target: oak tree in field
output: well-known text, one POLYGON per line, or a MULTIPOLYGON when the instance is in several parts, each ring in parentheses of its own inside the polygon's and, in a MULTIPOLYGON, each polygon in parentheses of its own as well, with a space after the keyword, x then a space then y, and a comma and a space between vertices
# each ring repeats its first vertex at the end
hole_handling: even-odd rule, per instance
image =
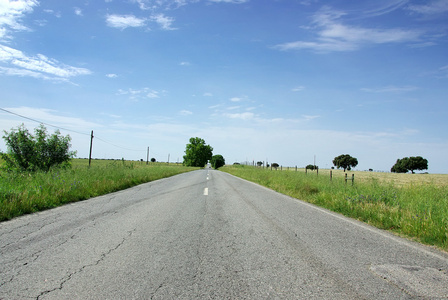
POLYGON ((218 154, 217 155, 213 155, 210 162, 212 167, 215 169, 217 169, 225 165, 225 160, 223 156, 218 154))
POLYGON ((63 137, 57 129, 54 134, 49 135, 43 124, 36 128, 33 136, 23 124, 16 129, 11 129, 11 132, 4 131, 5 135, 3 137, 8 149, 7 153, 1 153, 1 158, 5 161, 6 169, 20 171, 47 171, 54 166, 61 166, 63 167, 70 166, 70 159, 76 155, 76 151, 70 151, 71 143, 71 137, 68 135, 63 137))
POLYGON ((277 169, 280 165, 277 163, 272 163, 271 167, 275 168, 277 171, 277 169))
POLYGON ((339 168, 343 168, 344 172, 347 170, 351 170, 352 167, 356 167, 358 164, 358 160, 355 158, 347 154, 343 154, 334 158, 333 162, 334 166, 336 166, 339 170, 339 168))
POLYGON ((189 141, 190 143, 186 145, 186 149, 185 152, 187 154, 183 156, 183 164, 187 166, 198 167, 204 167, 208 160, 211 160, 213 148, 209 145, 206 145, 204 140, 198 137, 192 137, 189 141))
POLYGON ((309 164, 309 165, 306 166, 306 169, 313 170, 317 170, 318 168, 318 166, 309 164))
POLYGON ((424 170, 428 169, 428 161, 422 157, 420 156, 416 156, 418 157, 406 157, 401 159, 397 159, 397 161, 393 167, 391 168, 391 172, 400 173, 406 173, 410 171, 414 174, 415 169, 416 170, 424 170))

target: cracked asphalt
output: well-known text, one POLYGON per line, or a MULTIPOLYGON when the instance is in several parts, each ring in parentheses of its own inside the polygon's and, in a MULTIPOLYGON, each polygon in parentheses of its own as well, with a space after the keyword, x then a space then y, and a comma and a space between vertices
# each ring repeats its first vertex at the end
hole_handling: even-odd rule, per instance
POLYGON ((219 171, 204 169, 145 184, 123 191, 0 223, 0 299, 448 299, 448 257, 445 253, 405 240, 369 226, 277 193, 219 171))

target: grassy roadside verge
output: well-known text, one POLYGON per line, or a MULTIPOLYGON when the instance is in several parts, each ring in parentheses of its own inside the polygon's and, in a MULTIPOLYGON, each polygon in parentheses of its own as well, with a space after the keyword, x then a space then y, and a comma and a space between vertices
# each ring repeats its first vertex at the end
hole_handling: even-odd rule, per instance
POLYGON ((20 174, 0 173, 0 221, 8 220, 21 215, 35 212, 56 207, 68 203, 78 201, 128 188, 140 184, 186 172, 196 170, 196 168, 164 164, 147 164, 138 162, 106 161, 92 161, 92 166, 88 169, 88 160, 74 159, 72 168, 65 170, 54 169, 47 173, 43 172, 20 174))
POLYGON ((369 180, 363 180, 354 184, 346 183, 342 176, 336 176, 331 180, 326 176, 317 176, 313 173, 307 175, 303 172, 281 171, 274 171, 246 166, 227 166, 219 169, 220 170, 259 184, 279 192, 308 202, 365 222, 379 228, 389 230, 395 233, 418 241, 425 244, 436 246, 448 252, 448 186, 431 183, 419 183, 413 182, 397 184, 373 178, 369 180))

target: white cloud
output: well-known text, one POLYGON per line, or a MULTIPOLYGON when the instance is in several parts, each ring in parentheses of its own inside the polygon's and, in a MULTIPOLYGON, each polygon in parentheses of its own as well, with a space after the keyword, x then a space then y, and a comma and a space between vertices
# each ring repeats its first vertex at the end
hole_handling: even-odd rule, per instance
POLYGON ((280 44, 274 47, 280 50, 295 50, 308 49, 320 52, 345 51, 354 51, 366 45, 373 44, 398 43, 417 41, 422 34, 422 32, 414 30, 406 30, 398 28, 387 29, 367 28, 345 25, 339 19, 343 17, 346 13, 330 9, 329 7, 326 7, 313 16, 313 25, 312 29, 318 28, 316 39, 312 41, 298 41, 280 44))
POLYGON ((58 11, 57 13, 56 11, 49 9, 44 9, 43 11, 46 13, 53 15, 58 18, 61 18, 62 14, 61 16, 61 12, 58 11))
POLYGON ((185 116, 192 115, 193 113, 193 112, 186 110, 181 110, 179 113, 180 115, 185 116))
MULTIPOLYGON (((369 4, 374 7, 367 9, 366 9, 362 11, 363 16, 368 17, 372 17, 379 16, 390 13, 396 10, 401 8, 409 2, 409 0, 387 0, 385 1, 372 1, 371 3, 367 3, 365 4, 369 4)), ((366 3, 361 3, 364 4, 366 3)))
POLYGON ((206 92, 202 95, 205 97, 213 97, 213 94, 208 92, 206 92))
POLYGON ((107 25, 114 28, 118 28, 122 30, 123 30, 129 27, 142 27, 146 26, 146 19, 139 18, 133 15, 107 15, 106 17, 106 21, 107 25))
POLYGON ((81 75, 85 75, 92 74, 90 70, 83 68, 79 68, 63 64, 54 59, 51 59, 41 54, 31 57, 26 55, 21 51, 0 44, 0 63, 8 64, 7 67, 1 67, 0 73, 5 75, 28 76, 38 78, 60 80, 66 81, 68 78, 81 75))
POLYGON ((304 120, 308 121, 321 117, 318 115, 303 115, 301 116, 305 119, 304 120))
POLYGON ((83 16, 83 13, 81 9, 77 7, 74 8, 74 13, 79 16, 83 16))
POLYGON ((39 5, 39 2, 35 0, 18 0, 14 1, 8 0, 0 0, 0 39, 9 37, 7 35, 9 31, 18 31, 29 30, 26 26, 21 23, 21 19, 23 18, 25 14, 32 12, 35 6, 39 5))
POLYGON ((189 3, 195 3, 200 1, 198 0, 159 0, 155 1, 151 0, 131 0, 131 2, 136 3, 137 3, 140 9, 143 10, 152 10, 163 9, 167 10, 171 9, 175 9, 188 4, 189 3))
POLYGON ((147 92, 146 97, 151 98, 159 98, 159 92, 157 91, 151 90, 147 92))
POLYGON ((158 14, 151 16, 151 20, 155 22, 164 30, 175 30, 178 28, 173 28, 172 25, 173 21, 174 23, 174 18, 165 16, 164 14, 158 14))
POLYGON ((435 1, 429 1, 429 3, 421 5, 409 5, 408 9, 412 11, 413 12, 418 13, 424 15, 433 15, 440 14, 448 12, 448 1, 446 0, 437 0, 435 1))
POLYGON ((249 2, 249 0, 209 0, 209 2, 220 3, 228 3, 241 4, 249 2))
POLYGON ((243 97, 233 97, 229 99, 231 102, 240 102, 246 99, 247 97, 245 96, 243 97))
POLYGON ((303 5, 308 6, 317 1, 318 0, 305 0, 298 2, 303 5))
POLYGON ((417 87, 413 86, 385 86, 387 87, 375 88, 362 88, 361 90, 366 92, 377 93, 400 93, 413 91, 417 90, 417 87))
POLYGON ((441 77, 445 77, 448 78, 448 65, 444 66, 440 68, 439 69, 437 73, 439 74, 439 78, 441 73, 441 77))
POLYGON ((223 115, 225 116, 232 119, 236 119, 249 120, 254 118, 255 116, 255 114, 250 112, 245 112, 243 113, 225 114, 223 115))
MULTIPOLYGON (((86 131, 86 134, 88 134, 91 128, 97 128, 102 127, 101 125, 84 120, 79 118, 67 116, 63 116, 62 113, 55 110, 43 108, 37 108, 29 107, 21 106, 23 107, 4 108, 7 110, 16 114, 27 117, 31 118, 37 121, 46 123, 56 126, 58 126, 79 131, 86 131)), ((33 124, 38 126, 37 122, 33 124)))
MULTIPOLYGON (((202 0, 155 0, 157 1, 151 0, 129 0, 133 3, 137 4, 141 10, 152 10, 154 11, 160 9, 166 10, 175 9, 187 5, 191 3, 196 3, 202 0)), ((222 3, 241 4, 249 2, 249 0, 207 0, 208 2, 217 3, 222 3)), ((112 0, 107 0, 110 1, 112 0)))
POLYGON ((137 90, 131 88, 127 90, 118 89, 118 95, 129 95, 129 99, 135 101, 139 101, 137 100, 148 98, 146 99, 151 99, 160 98, 160 94, 166 92, 164 91, 160 92, 149 88, 144 88, 137 90))
POLYGON ((182 62, 178 65, 185 66, 189 66, 192 64, 189 62, 184 61, 182 62))
POLYGON ((298 86, 294 88, 293 87, 292 91, 295 92, 301 91, 305 89, 305 87, 303 86, 298 86))
POLYGON ((119 76, 117 74, 109 73, 111 74, 106 74, 106 77, 111 78, 116 78, 119 76))

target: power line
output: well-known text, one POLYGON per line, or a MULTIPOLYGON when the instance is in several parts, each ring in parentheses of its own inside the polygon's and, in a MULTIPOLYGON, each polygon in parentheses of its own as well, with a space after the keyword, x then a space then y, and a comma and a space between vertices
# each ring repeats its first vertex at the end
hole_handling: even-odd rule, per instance
MULTIPOLYGON (((12 112, 2 108, 0 108, 0 110, 13 115, 35 122, 49 126, 54 128, 72 132, 83 135, 90 136, 90 134, 88 134, 68 129, 58 126, 57 126, 47 123, 31 118, 12 112)), ((95 138, 107 144, 109 144, 115 147, 130 151, 142 152, 147 150, 141 150, 131 149, 119 146, 110 142, 95 136, 95 138)))
POLYGON ((0 110, 6 112, 20 117, 26 119, 42 124, 58 129, 62 129, 63 130, 72 132, 77 133, 82 135, 86 135, 89 136, 89 134, 83 133, 76 131, 53 125, 40 121, 24 116, 7 110, 2 108, 0 108, 0 110))
POLYGON ((100 138, 99 139, 96 135, 95 138, 103 142, 111 145, 115 147, 130 151, 142 152, 146 152, 146 150, 141 150, 131 149, 120 146, 117 145, 100 138))

